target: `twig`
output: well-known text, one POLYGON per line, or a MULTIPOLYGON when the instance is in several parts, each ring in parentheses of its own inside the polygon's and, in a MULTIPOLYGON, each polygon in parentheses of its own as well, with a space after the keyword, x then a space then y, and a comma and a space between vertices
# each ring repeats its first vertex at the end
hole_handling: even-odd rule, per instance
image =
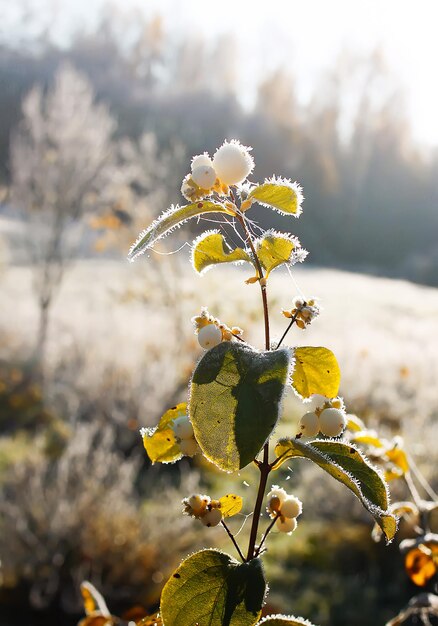
POLYGON ((272 520, 268 526, 265 532, 262 537, 261 541, 256 551, 256 555, 254 556, 258 556, 261 552, 261 550, 266 539, 269 533, 273 527, 275 523, 280 516, 279 512, 272 520))
POLYGON ((223 519, 221 521, 222 526, 223 526, 234 545, 239 555, 243 562, 246 562, 244 557, 236 540, 234 536, 231 532, 230 530, 223 519))

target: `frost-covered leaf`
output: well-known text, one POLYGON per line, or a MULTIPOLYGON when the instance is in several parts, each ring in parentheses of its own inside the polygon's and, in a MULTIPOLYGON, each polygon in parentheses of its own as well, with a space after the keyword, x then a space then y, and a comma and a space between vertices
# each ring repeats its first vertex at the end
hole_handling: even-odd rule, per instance
POLYGON ((341 375, 339 366, 335 356, 329 349, 322 347, 300 347, 295 349, 295 366, 292 377, 292 385, 297 393, 302 398, 308 398, 314 394, 319 394, 329 398, 333 398, 337 396, 339 389, 341 375))
POLYGON ((160 462, 165 463, 170 463, 179 460, 182 456, 181 451, 176 439, 172 426, 174 420, 187 414, 187 403, 181 403, 176 406, 168 410, 161 418, 157 427, 153 428, 144 428, 141 432, 145 449, 152 463, 160 462))
POLYGON ((357 432, 366 430, 366 428, 364 422, 357 416, 353 414, 347 414, 347 423, 346 428, 351 431, 353 432, 357 432))
POLYGON ((369 445, 374 447, 379 448, 383 447, 383 443, 378 436, 375 431, 369 430, 357 431, 351 438, 351 441, 362 444, 369 445))
POLYGON ((147 228, 141 232, 137 240, 131 248, 128 257, 129 261, 134 261, 136 257, 144 253, 147 249, 152 248, 155 243, 174 229, 193 217, 199 216, 205 213, 231 213, 223 205, 210 201, 200 201, 184 206, 173 206, 163 213, 147 228))
POLYGON ((248 198, 252 198, 264 206, 275 209, 282 214, 293 215, 297 218, 301 213, 301 205, 303 198, 302 191, 300 185, 295 182, 293 183, 289 180, 273 176, 271 179, 266 179, 265 182, 253 188, 249 193, 248 198))
POLYGON ((254 559, 248 563, 240 564, 230 556, 219 551, 210 549, 198 552, 188 557, 173 574, 164 587, 161 599, 161 615, 166 626, 254 626, 259 619, 266 590, 266 584, 260 560, 254 559))
POLYGON ((229 517, 233 516, 237 514, 241 511, 243 504, 243 500, 241 497, 234 494, 227 494, 219 499, 220 505, 220 509, 222 513, 223 517, 229 517))
POLYGON ((406 452, 402 449, 396 446, 392 448, 387 449, 385 453, 390 462, 394 464, 398 468, 400 469, 403 474, 407 473, 409 470, 409 464, 406 452))
POLYGON ((266 278, 273 269, 285 263, 294 263, 298 261, 303 261, 307 253, 306 251, 302 249, 299 240, 295 237, 286 233, 277 232, 273 230, 268 230, 260 238, 255 241, 255 246, 259 260, 262 266, 266 271, 266 278))
POLYGON ((243 248, 236 248, 233 250, 228 246, 223 235, 218 230, 203 233, 194 241, 192 251, 192 261, 194 269, 201 274, 214 265, 223 263, 238 262, 245 262, 253 263, 249 254, 243 248))
POLYGON ((418 586, 426 586, 429 581, 434 578, 437 572, 438 558, 438 545, 436 541, 423 541, 416 546, 409 550, 405 556, 405 569, 411 580, 418 586))
POLYGON ((258 626, 314 626, 311 622, 303 618, 299 617, 290 616, 282 615, 268 615, 259 622, 258 626))
POLYGON ((189 414, 197 440, 205 456, 224 471, 235 471, 249 464, 257 455, 276 425, 289 367, 290 353, 288 349, 274 351, 258 352, 244 344, 232 342, 223 342, 207 352, 200 360, 193 374, 189 407, 189 414))
POLYGON ((92 615, 98 612, 105 617, 110 617, 110 613, 102 595, 93 584, 87 581, 83 581, 80 586, 80 587, 84 608, 86 615, 92 615))
POLYGON ((387 486, 379 473, 354 445, 344 442, 325 440, 315 440, 309 443, 304 443, 297 439, 280 439, 275 449, 278 459, 275 465, 276 468, 288 459, 295 457, 309 459, 351 490, 373 516, 385 534, 387 541, 391 541, 395 534, 397 527, 396 517, 389 512, 389 499, 387 486))

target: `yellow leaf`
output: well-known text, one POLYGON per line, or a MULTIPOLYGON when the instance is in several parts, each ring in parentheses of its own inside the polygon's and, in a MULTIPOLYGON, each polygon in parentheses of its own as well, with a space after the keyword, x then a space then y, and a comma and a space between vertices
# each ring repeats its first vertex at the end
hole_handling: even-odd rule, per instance
POLYGON ((347 414, 347 424, 346 428, 351 431, 355 432, 365 430, 365 425, 363 421, 357 416, 353 414, 347 414))
POLYGON ((256 240, 255 244, 257 255, 262 266, 266 271, 266 279, 272 270, 281 265, 287 263, 293 263, 300 259, 304 260, 306 252, 302 250, 300 243, 296 238, 290 235, 273 231, 267 231, 260 239, 256 240), (303 252, 299 258, 298 252, 303 252))
POLYGON ((133 261, 148 249, 152 248, 155 243, 171 231, 185 223, 189 219, 208 213, 214 212, 218 213, 233 214, 231 211, 221 204, 210 201, 199 201, 183 206, 171 206, 168 210, 163 212, 158 218, 143 231, 140 234, 137 240, 132 246, 128 255, 128 260, 133 261))
POLYGON ((425 586, 435 575, 437 571, 438 557, 438 545, 431 542, 426 542, 414 548, 407 553, 405 559, 405 567, 409 576, 414 583, 419 586, 425 586))
POLYGON ((374 431, 370 430, 364 430, 357 433, 352 437, 352 442, 359 443, 373 446, 379 448, 384 447, 382 442, 374 431))
POLYGON ((219 231, 209 231, 199 236, 194 242, 192 252, 192 261, 194 269, 201 274, 215 264, 234 262, 247 262, 252 263, 252 259, 244 249, 240 248, 231 249, 227 245, 223 236, 219 231))
POLYGON ((173 421, 187 413, 187 403, 181 403, 176 406, 168 410, 162 417, 158 425, 155 429, 143 429, 142 432, 144 446, 149 457, 152 462, 170 463, 180 459, 182 455, 181 451, 174 434, 172 427, 173 421))
POLYGON ((93 584, 87 581, 81 582, 80 588, 86 615, 93 615, 97 612, 105 617, 111 617, 105 601, 103 597, 93 584))
POLYGON ((297 218, 301 213, 301 203, 303 199, 301 188, 297 183, 293 183, 286 179, 273 177, 270 179, 266 179, 264 183, 253 188, 247 197, 257 201, 264 206, 275 209, 282 214, 293 215, 297 218))
POLYGON ((295 349, 295 368, 292 377, 292 385, 299 396, 303 398, 308 398, 314 394, 319 394, 329 398, 333 398, 337 396, 339 390, 340 380, 340 371, 338 363, 335 356, 329 349, 322 347, 300 347, 295 349))
POLYGON ((241 497, 234 494, 229 494, 220 498, 220 509, 224 517, 230 517, 235 515, 241 511, 243 503, 243 499, 241 497))
POLYGON ((401 449, 396 447, 386 451, 386 455, 389 460, 397 467, 401 470, 402 474, 408 473, 409 469, 409 465, 406 453, 401 449))

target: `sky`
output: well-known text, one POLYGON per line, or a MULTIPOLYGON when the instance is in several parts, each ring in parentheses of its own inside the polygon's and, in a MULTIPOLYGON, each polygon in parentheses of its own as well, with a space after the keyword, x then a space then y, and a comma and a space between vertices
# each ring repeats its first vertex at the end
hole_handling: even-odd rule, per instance
MULTIPOLYGON (((436 83, 438 59, 438 2, 434 0, 330 0, 222 0, 217 3, 200 0, 112 0, 113 4, 122 7, 138 7, 148 15, 163 14, 165 27, 177 36, 199 32, 212 40, 220 34, 232 33, 237 40, 239 59, 237 70, 244 104, 248 106, 254 101, 255 87, 265 72, 281 66, 287 67, 297 79, 297 92, 303 102, 310 96, 322 75, 333 67, 341 52, 347 50, 356 55, 367 55, 379 48, 383 53, 389 69, 400 83, 405 94, 405 104, 414 135, 424 145, 438 147, 438 87, 436 83)), ((34 0, 42 6, 59 6, 57 26, 60 38, 72 24, 91 24, 106 0, 34 0)), ((8 3, 15 0, 0 0, 8 3)))

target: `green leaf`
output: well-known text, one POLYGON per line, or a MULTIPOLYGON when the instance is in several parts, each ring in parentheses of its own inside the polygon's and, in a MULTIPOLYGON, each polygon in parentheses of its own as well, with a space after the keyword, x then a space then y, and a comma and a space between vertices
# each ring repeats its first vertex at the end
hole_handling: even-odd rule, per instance
POLYGON ((274 351, 258 352, 244 344, 232 342, 223 342, 207 352, 200 360, 193 374, 189 407, 189 414, 197 440, 205 456, 224 471, 236 471, 253 461, 274 429, 279 416, 280 402, 282 398, 288 373, 290 354, 288 349, 274 351))
POLYGON ((308 398, 314 394, 319 394, 329 398, 333 398, 337 396, 339 389, 341 375, 339 366, 335 356, 329 349, 322 347, 300 347, 295 349, 295 367, 292 377, 292 385, 297 393, 302 398, 308 398))
POLYGON ((270 626, 313 626, 313 624, 307 620, 303 618, 291 616, 279 615, 270 615, 262 619, 257 626, 263 626, 261 625, 270 626))
POLYGON ((210 201, 200 201, 184 206, 173 206, 169 209, 161 214, 151 225, 141 232, 137 240, 132 246, 128 255, 128 260, 133 261, 148 249, 152 248, 155 243, 175 228, 180 226, 189 219, 203 214, 213 212, 230 214, 230 211, 226 209, 223 205, 210 201))
POLYGON ((187 558, 174 573, 164 587, 161 598, 161 614, 165 626, 254 626, 259 619, 266 590, 266 584, 260 560, 254 559, 248 563, 240 564, 230 556, 219 551, 210 549, 198 552, 187 558))
POLYGON ((266 279, 273 269, 285 263, 293 263, 304 260, 307 253, 301 247, 300 243, 296 237, 285 233, 280 233, 273 230, 264 232, 263 236, 255 241, 255 245, 258 257, 262 266, 266 271, 266 279))
POLYGON ((379 473, 354 445, 338 441, 322 440, 316 440, 309 443, 303 443, 297 438, 280 440, 275 449, 278 459, 275 465, 275 469, 288 459, 298 457, 309 459, 351 490, 373 516, 383 531, 388 542, 392 540, 397 528, 396 518, 388 511, 389 505, 388 489, 386 484, 379 473))
POLYGON ((236 248, 232 250, 228 246, 222 234, 218 231, 211 231, 201 234, 194 242, 194 246, 192 250, 192 261, 194 269, 201 274, 216 264, 235 262, 246 262, 253 263, 250 256, 243 248, 236 248))
POLYGON ((234 494, 227 494, 219 499, 220 505, 220 509, 224 518, 233 516, 237 514, 241 511, 243 504, 243 500, 241 497, 234 494))
POLYGON ((298 183, 292 183, 289 179, 278 178, 274 176, 270 179, 266 179, 264 183, 257 186, 248 194, 248 198, 252 198, 264 206, 275 209, 282 214, 293 215, 298 218, 301 213, 301 204, 303 199, 301 187, 298 183))
POLYGON ((177 461, 183 456, 174 434, 172 427, 173 422, 178 418, 187 414, 187 403, 181 403, 176 406, 168 410, 161 418, 157 427, 153 428, 145 428, 141 430, 144 446, 149 457, 152 463, 160 462, 165 463, 169 463, 177 461))

